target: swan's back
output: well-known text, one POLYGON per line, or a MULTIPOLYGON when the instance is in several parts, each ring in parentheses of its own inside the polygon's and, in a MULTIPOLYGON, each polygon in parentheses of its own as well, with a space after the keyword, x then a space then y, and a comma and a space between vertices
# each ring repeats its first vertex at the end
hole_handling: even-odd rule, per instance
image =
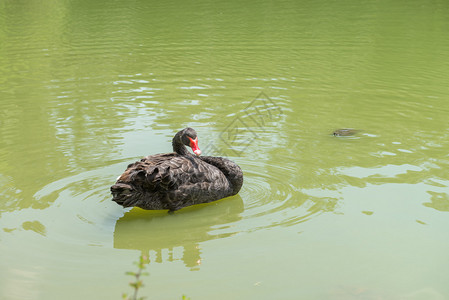
MULTIPOLYGON (((180 155, 175 153, 159 154, 146 157, 130 165, 111 188, 114 201, 125 207, 136 206, 145 209, 157 210, 166 209, 174 211, 187 206, 214 201, 237 193, 241 186, 237 190, 233 184, 228 171, 219 169, 226 166, 222 158, 203 157, 199 158, 192 155, 180 155), (213 164, 215 161, 219 162, 217 166, 213 164)), ((242 175, 240 168, 231 161, 224 159, 237 167, 242 175)))

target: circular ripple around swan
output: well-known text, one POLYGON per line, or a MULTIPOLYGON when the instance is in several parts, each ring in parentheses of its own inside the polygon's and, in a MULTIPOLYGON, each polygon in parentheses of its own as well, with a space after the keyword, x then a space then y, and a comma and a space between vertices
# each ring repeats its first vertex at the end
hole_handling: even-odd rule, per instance
POLYGON ((57 270, 56 273, 68 273, 88 264, 95 264, 106 253, 98 248, 110 248, 112 243, 115 224, 124 213, 123 208, 110 201, 109 186, 126 164, 122 163, 101 167, 57 180, 44 186, 33 195, 33 206, 2 213, 2 223, 7 224, 0 233, 0 240, 9 247, 3 249, 2 255, 6 257, 16 257, 21 259, 15 263, 31 265, 38 261, 43 268, 51 268, 57 270))
MULTIPOLYGON (((117 176, 122 173, 127 163, 134 158, 129 158, 124 161, 64 178, 46 185, 33 195, 37 202, 50 203, 47 208, 40 210, 32 210, 28 213, 19 217, 25 225, 53 242, 82 247, 89 246, 110 247, 112 239, 114 247, 123 248, 129 243, 128 238, 138 239, 150 232, 156 232, 152 237, 155 243, 165 243, 168 236, 176 236, 185 231, 184 238, 198 243, 211 239, 227 237, 240 233, 283 226, 291 226, 308 220, 321 211, 315 208, 310 196, 303 193, 294 186, 297 170, 292 168, 246 161, 235 159, 244 171, 244 185, 238 195, 208 204, 198 205, 180 210, 173 215, 169 215, 165 212, 145 211, 138 209, 125 209, 111 201, 109 188, 117 176)), ((168 244, 175 248, 178 244, 179 238, 174 238, 168 244)), ((143 248, 142 243, 130 248, 137 249, 143 248)))
POLYGON ((282 226, 291 226, 311 219, 314 215, 319 214, 322 210, 316 207, 315 203, 309 199, 314 198, 300 191, 294 184, 297 177, 297 170, 293 168, 276 165, 269 165, 256 162, 241 161, 235 160, 244 169, 244 184, 239 194, 244 202, 244 210, 242 213, 242 218, 239 223, 229 227, 233 228, 237 231, 252 231, 282 226))
POLYGON ((111 197, 109 192, 109 188, 118 174, 123 171, 124 163, 101 167, 93 170, 87 171, 55 181, 45 186, 35 193, 34 197, 36 201, 41 203, 48 202, 50 206, 41 211, 35 211, 35 219, 42 222, 43 226, 47 228, 46 233, 48 239, 52 239, 70 244, 83 246, 87 245, 92 246, 102 246, 110 244, 110 239, 115 223, 119 217, 123 215, 123 208, 110 201, 111 197))

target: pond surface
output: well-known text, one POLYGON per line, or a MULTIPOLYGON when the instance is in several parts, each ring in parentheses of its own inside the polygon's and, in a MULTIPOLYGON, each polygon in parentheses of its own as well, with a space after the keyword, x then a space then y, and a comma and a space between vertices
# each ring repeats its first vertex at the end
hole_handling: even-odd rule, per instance
POLYGON ((121 299, 122 292, 131 292, 125 272, 137 269, 132 263, 143 253, 151 259, 140 295, 152 299, 181 299, 183 294, 195 299, 449 299, 449 86, 449 4, 445 1, 317 1, 184 1, 153 3, 146 1, 5 1, 0 2, 0 299, 121 299), (148 154, 171 152, 171 139, 177 131, 189 125, 198 131, 200 147, 206 155, 225 155, 243 167, 245 184, 237 196, 185 209, 170 215, 163 211, 126 210, 111 201, 109 188, 129 164, 148 154), (334 137, 333 130, 352 127, 361 131, 350 137, 334 137))

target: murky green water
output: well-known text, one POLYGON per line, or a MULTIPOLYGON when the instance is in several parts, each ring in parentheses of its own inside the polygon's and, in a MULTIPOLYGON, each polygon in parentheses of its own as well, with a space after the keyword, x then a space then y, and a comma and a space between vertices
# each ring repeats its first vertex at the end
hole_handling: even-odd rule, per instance
POLYGON ((308 1, 188 2, 114 1, 8 1, 0 1, 0 299, 120 299, 122 292, 131 292, 125 272, 136 269, 132 263, 142 253, 150 256, 149 274, 140 295, 155 299, 180 299, 184 293, 193 299, 449 299, 449 174, 449 86, 449 4, 444 1, 308 1), (210 204, 184 209, 174 215, 137 209, 125 210, 111 201, 109 187, 128 164, 147 154, 170 152, 172 135, 185 126, 196 128, 204 153, 223 154, 238 162, 245 174, 245 183, 239 195, 210 204), (339 128, 355 128, 363 130, 353 137, 333 137, 332 131, 339 128))

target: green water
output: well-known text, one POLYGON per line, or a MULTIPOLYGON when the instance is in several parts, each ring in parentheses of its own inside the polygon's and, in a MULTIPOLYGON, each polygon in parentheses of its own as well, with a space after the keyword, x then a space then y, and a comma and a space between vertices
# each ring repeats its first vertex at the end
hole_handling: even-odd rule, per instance
POLYGON ((149 274, 140 295, 153 299, 180 299, 184 293, 193 300, 214 299, 449 299, 449 174, 449 86, 449 4, 445 1, 232 1, 184 1, 158 3, 150 1, 8 1, 0 3, 0 299, 120 299, 123 292, 131 292, 125 272, 133 270, 140 254, 150 255, 149 274), (128 164, 146 155, 171 151, 171 137, 185 126, 196 128, 203 153, 227 155, 242 167, 246 180, 239 195, 210 204, 187 208, 173 214, 122 208, 111 201, 109 188, 128 164), (362 130, 353 137, 335 137, 330 134, 337 128, 354 128, 362 130))

